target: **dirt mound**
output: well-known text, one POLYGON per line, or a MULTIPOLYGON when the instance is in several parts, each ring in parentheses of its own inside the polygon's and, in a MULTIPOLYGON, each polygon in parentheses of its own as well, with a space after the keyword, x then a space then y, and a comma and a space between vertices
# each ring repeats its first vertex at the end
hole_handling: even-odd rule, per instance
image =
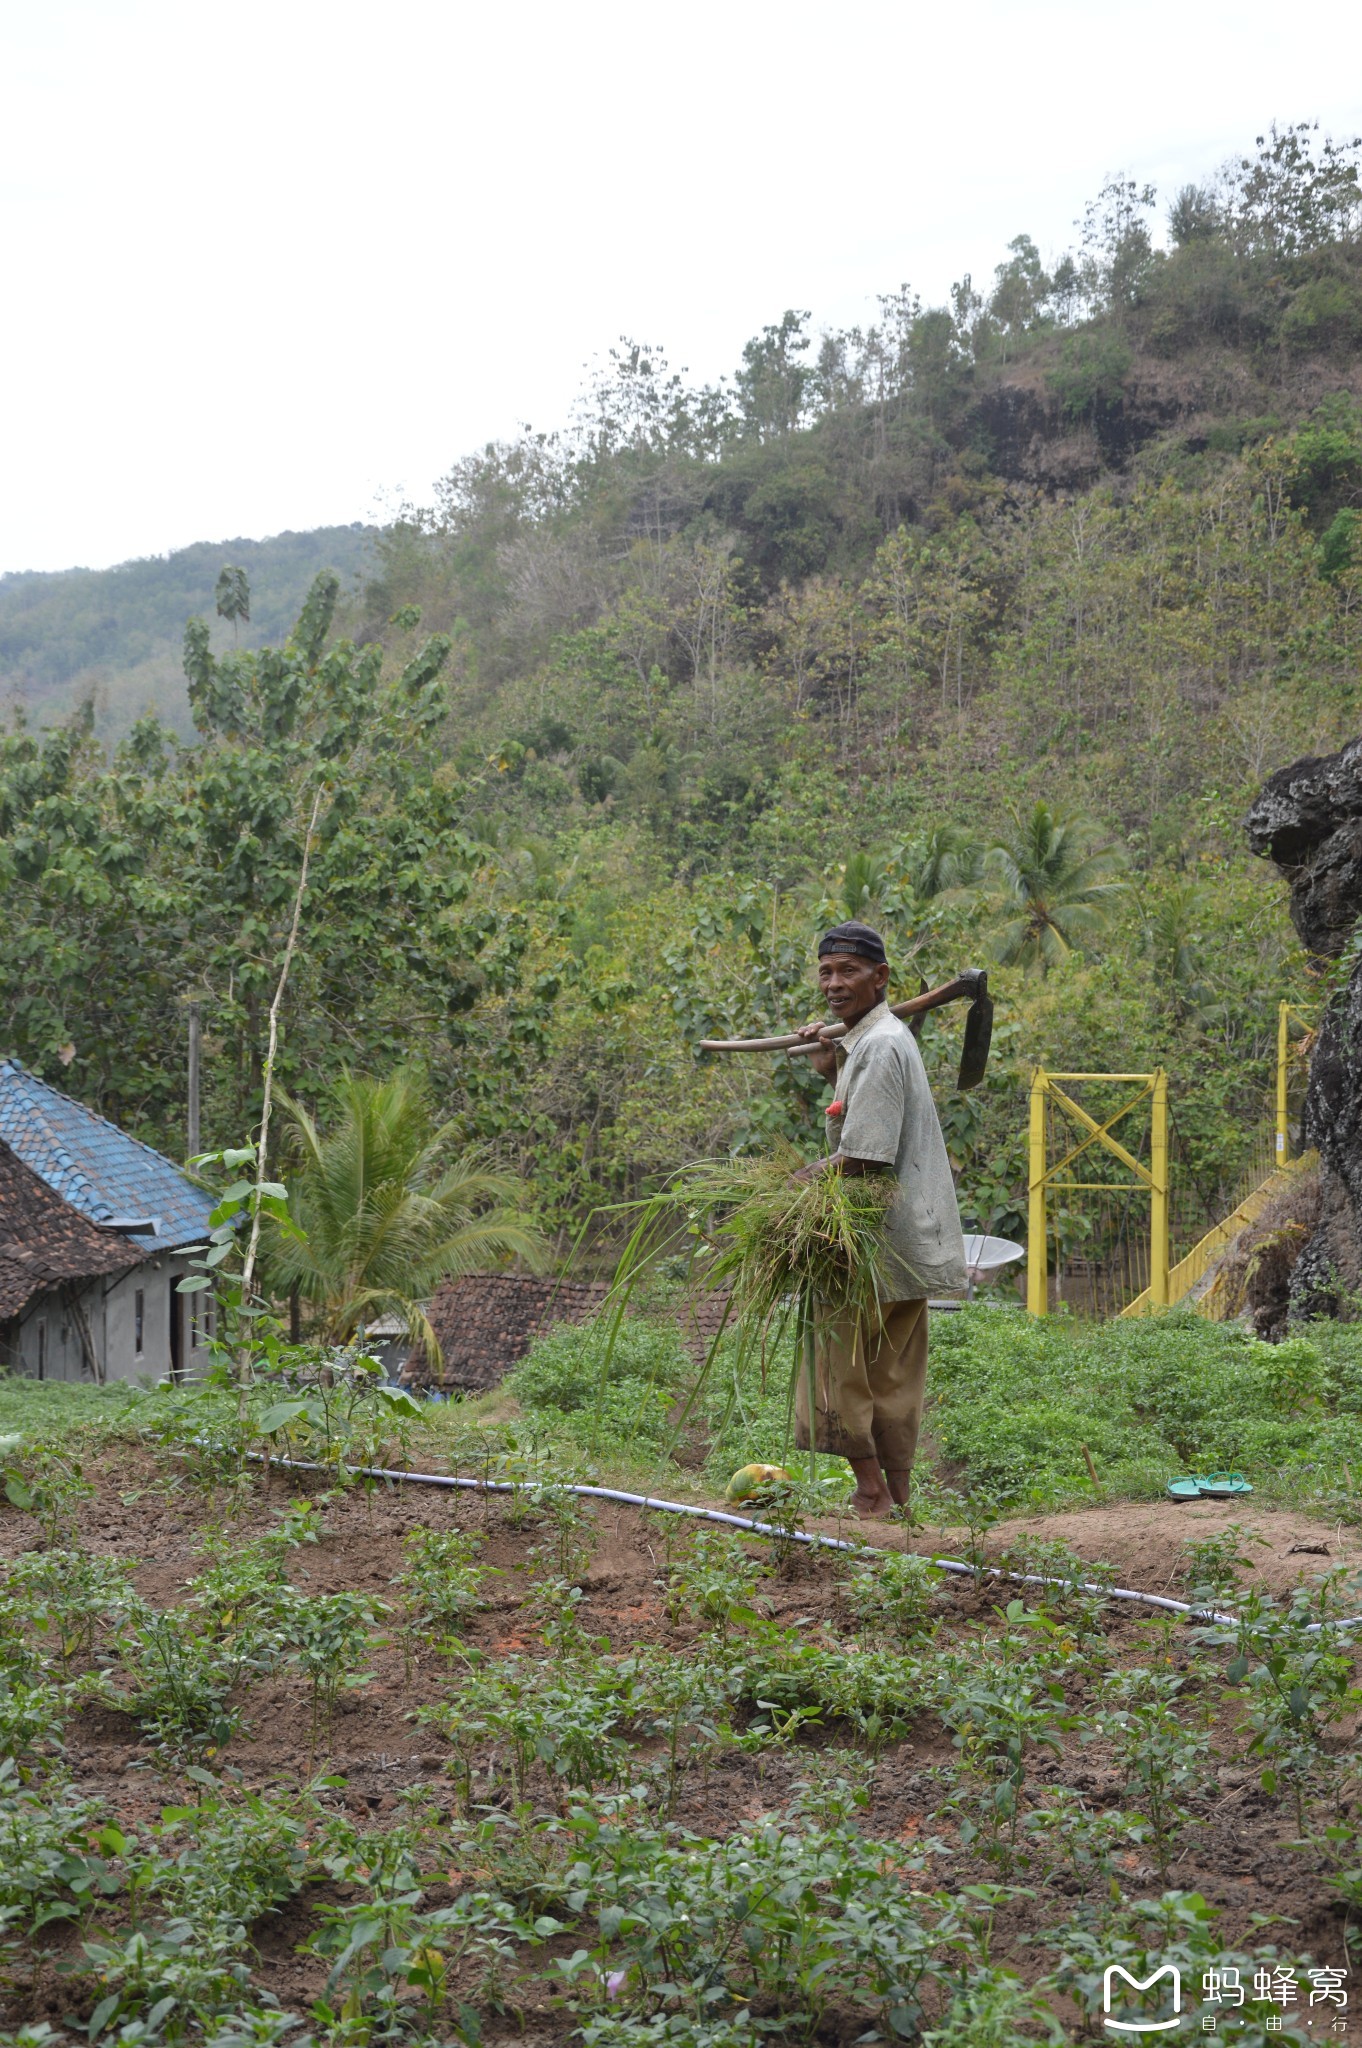
MULTIPOLYGON (((1362 1531, 1247 1502, 1168 1502, 1120 1503, 1000 1522, 989 1531, 982 1550, 993 1561, 1029 1542, 1062 1542, 1087 1562, 1110 1565, 1119 1586, 1179 1598, 1187 1594, 1187 1546, 1236 1525, 1244 1532, 1243 1553, 1253 1561, 1245 1576, 1270 1591, 1281 1592, 1342 1564, 1362 1572, 1362 1531)), ((809 1526, 878 1547, 903 1548, 903 1532, 891 1525, 830 1520, 809 1526)), ((967 1537, 961 1529, 943 1528, 914 1533, 913 1550, 958 1558, 967 1556, 967 1537)), ((1362 1590, 1359 1586, 1358 1611, 1362 1613, 1362 1590)))

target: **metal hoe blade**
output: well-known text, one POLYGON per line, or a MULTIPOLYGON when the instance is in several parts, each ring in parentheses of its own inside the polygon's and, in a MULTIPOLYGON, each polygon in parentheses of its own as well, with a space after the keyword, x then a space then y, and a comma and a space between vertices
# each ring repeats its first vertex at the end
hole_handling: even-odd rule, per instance
POLYGON ((982 987, 967 1011, 957 1086, 962 1093, 973 1088, 984 1078, 991 1041, 994 1007, 992 999, 982 987))

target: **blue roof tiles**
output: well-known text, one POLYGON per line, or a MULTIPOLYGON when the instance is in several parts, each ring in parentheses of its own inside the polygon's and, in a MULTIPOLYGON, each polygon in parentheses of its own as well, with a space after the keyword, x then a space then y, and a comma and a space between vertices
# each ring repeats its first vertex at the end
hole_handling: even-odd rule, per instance
POLYGON ((17 1060, 0 1060, 0 1137, 24 1163, 69 1204, 96 1223, 147 1221, 151 1228, 123 1233, 129 1242, 149 1251, 168 1250, 204 1240, 213 1201, 163 1156, 27 1071, 17 1060))

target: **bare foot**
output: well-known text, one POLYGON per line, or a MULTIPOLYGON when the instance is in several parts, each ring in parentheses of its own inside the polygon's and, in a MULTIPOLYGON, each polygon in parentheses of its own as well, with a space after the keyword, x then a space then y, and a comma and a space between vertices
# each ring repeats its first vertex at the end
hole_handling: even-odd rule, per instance
POLYGON ((860 1519, 885 1519, 893 1513, 895 1504, 887 1490, 874 1495, 863 1493, 858 1487, 850 1499, 850 1506, 860 1519))

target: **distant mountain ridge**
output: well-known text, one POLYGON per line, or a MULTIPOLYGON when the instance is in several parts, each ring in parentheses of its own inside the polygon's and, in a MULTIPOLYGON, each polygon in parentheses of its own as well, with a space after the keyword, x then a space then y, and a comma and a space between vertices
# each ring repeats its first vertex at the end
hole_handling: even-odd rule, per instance
POLYGON ((215 617, 215 588, 220 570, 228 563, 245 568, 251 587, 251 619, 240 627, 240 645, 253 646, 280 641, 292 625, 315 573, 331 567, 352 587, 366 568, 377 528, 357 523, 251 539, 193 543, 166 556, 136 559, 108 569, 0 574, 0 708, 47 724, 93 696, 100 735, 115 740, 147 711, 155 711, 172 727, 187 734, 190 728, 180 653, 185 623, 194 614, 210 619, 217 649, 232 646, 232 627, 215 617))

